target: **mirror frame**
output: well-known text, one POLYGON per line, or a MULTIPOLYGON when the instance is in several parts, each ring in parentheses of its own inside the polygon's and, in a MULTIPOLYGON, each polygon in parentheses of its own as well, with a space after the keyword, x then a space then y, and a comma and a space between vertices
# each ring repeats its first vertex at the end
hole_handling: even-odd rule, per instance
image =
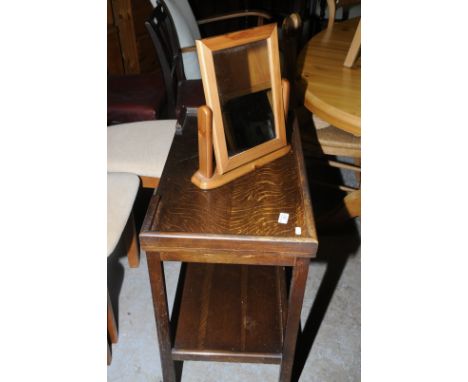
POLYGON ((220 175, 245 164, 281 148, 287 145, 285 126, 285 118, 278 44, 278 35, 276 23, 262 26, 196 41, 197 50, 207 106, 213 111, 213 145, 216 162, 216 170, 220 175), (227 147, 217 82, 213 54, 218 51, 250 44, 266 40, 271 84, 275 130, 275 138, 269 140, 251 148, 229 157, 227 147))

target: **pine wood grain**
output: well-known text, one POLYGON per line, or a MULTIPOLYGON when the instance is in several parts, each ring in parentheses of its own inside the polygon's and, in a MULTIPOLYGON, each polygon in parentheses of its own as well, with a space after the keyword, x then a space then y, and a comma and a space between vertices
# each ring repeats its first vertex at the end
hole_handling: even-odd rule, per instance
POLYGON ((205 94, 206 103, 213 112, 213 141, 218 173, 222 174, 286 146, 285 124, 278 42, 278 35, 276 23, 262 26, 196 41, 198 55, 205 94), (267 88, 272 88, 272 108, 275 124, 275 138, 232 156, 228 155, 227 144, 222 113, 221 100, 226 95, 231 97, 267 88), (231 50, 225 59, 219 57, 218 51, 226 52, 230 48, 237 48, 231 50), (221 82, 226 82, 226 85, 220 86, 221 82), (223 72, 219 77, 219 71, 223 72), (220 76, 223 80, 219 82, 220 76))
POLYGON ((348 67, 349 68, 353 66, 358 56, 361 46, 361 21, 360 21, 357 28, 349 49, 344 62, 344 66, 348 67))
MULTIPOLYGON (((250 172, 255 170, 263 165, 281 157, 289 152, 290 146, 286 145, 280 149, 257 158, 252 155, 253 159, 249 162, 225 173, 220 173, 218 166, 215 173, 213 175, 213 163, 214 159, 213 152, 213 141, 212 137, 213 131, 212 125, 213 121, 211 109, 208 106, 204 105, 198 109, 198 136, 199 158, 199 169, 191 178, 192 182, 198 187, 202 189, 207 190, 219 187, 250 172)), ((288 112, 289 105, 290 85, 288 80, 282 79, 282 94, 284 110, 284 117, 288 112)))
POLYGON ((199 159, 199 171, 202 176, 206 178, 211 178, 213 174, 213 152, 212 129, 212 114, 211 110, 205 104, 198 109, 198 137, 199 159))
POLYGON ((347 21, 336 23, 332 27, 321 32, 310 40, 302 50, 298 60, 298 70, 306 84, 304 104, 308 109, 327 122, 341 129, 357 136, 361 135, 361 72, 360 57, 352 68, 343 67, 343 64, 360 19, 352 19, 347 21))

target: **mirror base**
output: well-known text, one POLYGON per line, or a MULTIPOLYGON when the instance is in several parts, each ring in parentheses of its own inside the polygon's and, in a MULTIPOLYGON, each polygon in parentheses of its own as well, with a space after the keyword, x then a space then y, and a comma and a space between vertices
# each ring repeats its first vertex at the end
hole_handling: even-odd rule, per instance
POLYGON ((221 174, 215 171, 212 177, 209 178, 204 176, 200 170, 194 173, 191 179, 192 183, 201 189, 207 190, 217 188, 238 178, 266 164, 287 154, 291 149, 290 145, 287 145, 275 151, 265 155, 253 161, 236 168, 223 174, 221 174))

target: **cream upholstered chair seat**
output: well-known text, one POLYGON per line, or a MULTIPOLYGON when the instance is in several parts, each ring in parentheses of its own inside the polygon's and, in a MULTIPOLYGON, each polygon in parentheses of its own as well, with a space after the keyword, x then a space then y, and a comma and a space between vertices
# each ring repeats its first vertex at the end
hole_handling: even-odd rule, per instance
POLYGON ((113 253, 123 233, 132 212, 133 205, 137 194, 140 182, 139 178, 135 174, 125 173, 107 173, 107 256, 113 253))
POLYGON ((316 130, 323 129, 328 127, 331 126, 330 123, 327 122, 313 114, 312 117, 314 125, 316 130))
POLYGON ((148 121, 129 123, 111 126, 107 128, 107 172, 126 172, 145 177, 160 178, 175 134, 176 120, 157 120, 155 121, 148 121))

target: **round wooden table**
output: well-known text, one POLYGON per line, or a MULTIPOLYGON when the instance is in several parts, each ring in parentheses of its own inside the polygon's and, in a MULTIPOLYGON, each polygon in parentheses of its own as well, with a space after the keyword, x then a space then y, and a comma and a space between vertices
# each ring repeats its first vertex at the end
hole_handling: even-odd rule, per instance
POLYGON ((335 126, 356 136, 361 136, 361 62, 359 57, 352 68, 345 67, 344 62, 360 19, 356 18, 342 22, 335 23, 332 27, 321 32, 312 38, 301 51, 298 62, 298 70, 307 86, 305 94, 304 104, 309 110, 320 118, 335 126))

